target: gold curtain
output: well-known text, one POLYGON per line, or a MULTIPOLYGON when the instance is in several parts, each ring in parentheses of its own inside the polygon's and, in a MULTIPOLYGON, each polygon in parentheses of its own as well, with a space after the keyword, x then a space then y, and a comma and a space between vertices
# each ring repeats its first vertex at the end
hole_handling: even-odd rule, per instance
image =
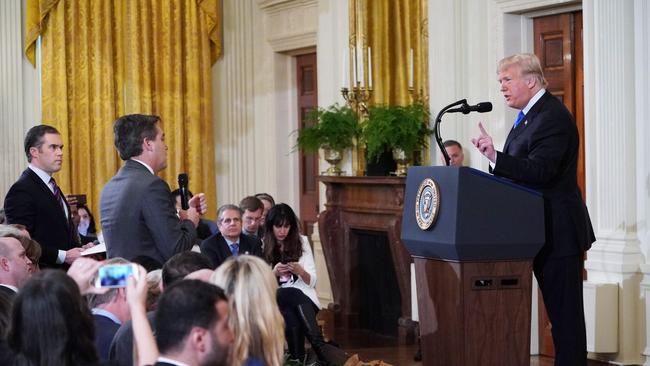
POLYGON ((33 60, 34 43, 40 33, 42 37, 42 99, 43 123, 54 125, 62 134, 66 150, 64 165, 56 178, 66 193, 87 193, 89 206, 97 213, 101 189, 121 165, 113 144, 112 122, 121 115, 135 113, 160 115, 169 149, 168 167, 160 175, 175 188, 177 173, 187 172, 190 177, 190 191, 205 192, 210 206, 208 216, 214 216, 216 199, 212 113, 211 67, 221 53, 218 0, 119 0, 111 1, 89 0, 28 0, 26 54, 33 60))
POLYGON ((370 47, 372 51, 371 62, 368 59, 367 51, 363 52, 364 75, 367 75, 371 63, 372 69, 372 89, 371 104, 405 105, 411 103, 414 96, 426 100, 428 96, 428 35, 427 0, 350 0, 350 50, 360 44, 363 51, 370 47), (409 92, 410 83, 415 94, 409 92))

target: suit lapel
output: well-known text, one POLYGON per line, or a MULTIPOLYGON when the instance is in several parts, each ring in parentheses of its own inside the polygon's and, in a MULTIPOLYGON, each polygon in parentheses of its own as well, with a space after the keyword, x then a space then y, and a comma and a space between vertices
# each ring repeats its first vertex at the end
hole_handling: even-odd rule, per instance
MULTIPOLYGON (((29 168, 28 167, 24 173, 40 191, 42 196, 49 202, 52 207, 52 212, 56 212, 55 216, 64 223, 67 231, 70 232, 70 220, 66 217, 65 212, 60 204, 56 199, 53 193, 50 189, 36 173, 29 168)), ((69 206, 62 192, 61 196, 65 205, 69 213, 70 211, 69 206)))
POLYGON ((525 117, 517 127, 518 128, 512 128, 506 139, 503 150, 504 153, 508 153, 508 149, 510 144, 533 124, 536 116, 549 97, 553 97, 547 90, 542 97, 536 102, 525 116, 525 117))

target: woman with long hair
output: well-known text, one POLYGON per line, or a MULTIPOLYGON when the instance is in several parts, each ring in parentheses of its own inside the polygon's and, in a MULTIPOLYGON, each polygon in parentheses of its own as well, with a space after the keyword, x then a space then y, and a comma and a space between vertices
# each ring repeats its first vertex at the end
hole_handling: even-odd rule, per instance
POLYGON ((279 311, 275 297, 277 284, 269 266, 262 259, 249 255, 231 256, 220 266, 216 270, 212 276, 210 282, 224 289, 229 301, 230 308, 229 317, 229 325, 234 335, 234 340, 232 352, 232 366, 258 366, 256 365, 275 366, 282 366, 284 347, 284 336, 282 330, 284 326, 283 318, 279 311))
POLYGON ((20 290, 14 301, 8 343, 13 355, 13 365, 46 365, 57 366, 95 365, 99 363, 94 343, 94 326, 90 311, 80 292, 79 288, 73 279, 61 271, 47 269, 35 274, 20 290))
POLYGON ((347 355, 340 349, 325 342, 316 319, 320 306, 315 289, 316 281, 316 270, 311 247, 306 237, 300 234, 298 219, 291 207, 283 203, 272 206, 267 215, 265 224, 264 247, 265 260, 270 263, 280 286, 277 292, 277 301, 286 324, 285 332, 291 360, 305 361, 304 337, 308 339, 319 360, 329 365, 343 365, 347 359, 347 355))

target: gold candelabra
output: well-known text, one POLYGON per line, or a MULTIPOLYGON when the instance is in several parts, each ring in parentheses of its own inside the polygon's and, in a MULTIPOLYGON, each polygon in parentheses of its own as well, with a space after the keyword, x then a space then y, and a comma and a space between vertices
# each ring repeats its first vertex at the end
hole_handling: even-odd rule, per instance
POLYGON ((370 87, 361 86, 361 82, 357 81, 355 86, 350 88, 344 87, 341 90, 342 95, 347 104, 356 112, 360 119, 364 119, 368 114, 368 102, 370 101, 372 94, 372 88, 370 87))

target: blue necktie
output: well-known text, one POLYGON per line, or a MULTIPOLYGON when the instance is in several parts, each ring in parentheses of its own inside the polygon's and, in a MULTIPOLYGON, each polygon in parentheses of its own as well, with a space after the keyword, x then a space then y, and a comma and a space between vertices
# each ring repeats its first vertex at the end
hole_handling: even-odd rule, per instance
POLYGON ((230 247, 232 255, 234 256, 238 256, 239 250, 239 244, 237 243, 233 243, 230 247))
POLYGON ((525 119, 525 113, 524 115, 523 111, 520 111, 514 124, 513 129, 518 127, 517 126, 525 119))

